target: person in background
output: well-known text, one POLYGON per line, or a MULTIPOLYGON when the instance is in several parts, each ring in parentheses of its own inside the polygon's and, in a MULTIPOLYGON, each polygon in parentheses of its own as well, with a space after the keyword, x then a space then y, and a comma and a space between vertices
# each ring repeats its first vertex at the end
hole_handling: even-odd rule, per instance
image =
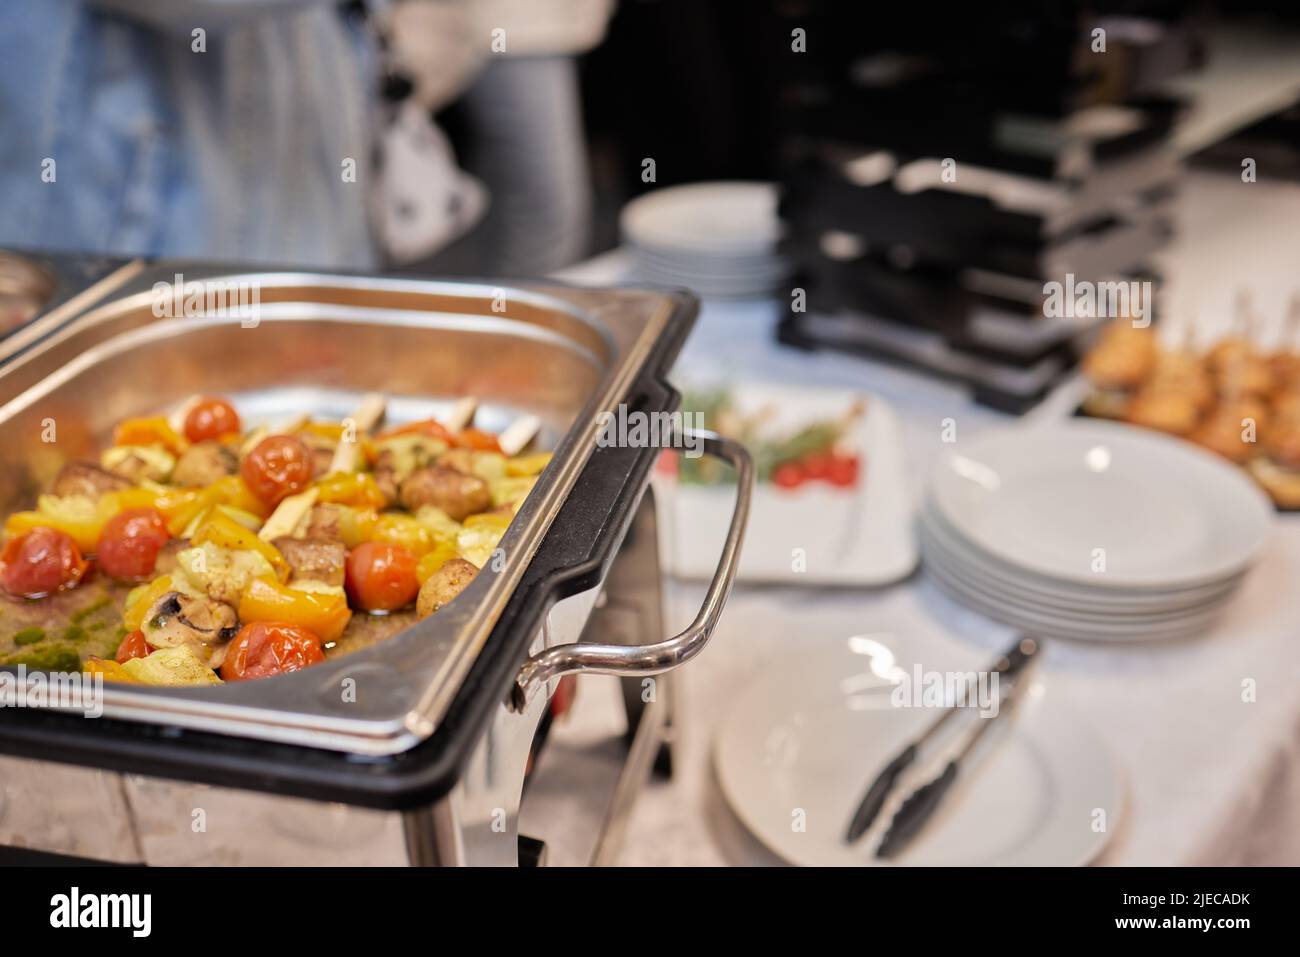
POLYGON ((535 275, 571 263, 588 250, 590 190, 573 55, 601 41, 612 0, 374 0, 341 4, 334 0, 9 0, 0 17, 0 245, 52 250, 360 269, 425 260, 476 226, 471 271, 535 275), (463 172, 431 114, 459 97, 471 122, 471 148, 487 186, 463 172))
MULTIPOLYGON (((461 163, 486 185, 487 207, 483 221, 451 250, 413 265, 412 269, 496 275, 537 276, 568 265, 588 254, 590 248, 592 189, 578 85, 577 56, 602 42, 614 0, 404 0, 393 7, 385 31, 388 52, 399 73, 407 77, 422 108, 437 111, 453 103, 463 123, 461 163), (474 38, 465 48, 453 49, 449 39, 460 34, 474 38)), ((451 200, 461 213, 473 200, 470 190, 451 200)))
POLYGON ((0 20, 0 245, 124 255, 157 255, 363 268, 379 259, 367 213, 374 114, 371 106, 377 74, 376 49, 363 23, 329 0, 6 0, 0 20))

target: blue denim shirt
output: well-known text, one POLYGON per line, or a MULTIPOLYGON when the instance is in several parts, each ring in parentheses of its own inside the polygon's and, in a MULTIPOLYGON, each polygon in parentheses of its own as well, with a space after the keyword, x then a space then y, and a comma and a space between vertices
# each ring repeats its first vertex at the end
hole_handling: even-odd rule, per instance
POLYGON ((366 267, 375 257, 366 212, 372 134, 373 55, 360 28, 347 22, 334 2, 295 0, 6 0, 0 8, 0 245, 137 255, 162 255, 321 266, 366 267), (203 28, 207 52, 195 52, 193 30, 203 28))

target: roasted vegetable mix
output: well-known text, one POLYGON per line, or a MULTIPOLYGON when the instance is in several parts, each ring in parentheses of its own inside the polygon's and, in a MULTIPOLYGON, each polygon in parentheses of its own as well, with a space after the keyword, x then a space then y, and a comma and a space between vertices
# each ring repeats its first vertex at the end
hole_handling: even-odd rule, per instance
POLYGON ((167 415, 121 421, 98 462, 67 462, 33 509, 8 516, 0 559, 0 665, 102 674, 106 680, 155 685, 209 685, 293 672, 385 637, 452 601, 491 559, 508 525, 550 459, 549 453, 529 451, 539 423, 528 416, 499 436, 472 427, 475 403, 462 399, 446 422, 430 418, 382 430, 385 405, 381 396, 368 396, 354 415, 340 422, 302 420, 280 427, 247 428, 234 404, 223 398, 195 396, 167 415))

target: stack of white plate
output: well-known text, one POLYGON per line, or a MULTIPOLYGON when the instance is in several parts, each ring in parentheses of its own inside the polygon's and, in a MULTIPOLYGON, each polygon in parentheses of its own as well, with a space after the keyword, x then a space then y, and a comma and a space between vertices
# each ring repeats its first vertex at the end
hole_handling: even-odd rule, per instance
POLYGON ((919 521, 920 548, 926 568, 940 587, 960 602, 984 614, 1038 636, 1103 641, 1159 640, 1189 637, 1209 628, 1267 542, 1275 514, 1268 500, 1237 468, 1187 442, 1113 423, 1071 421, 1046 429, 1012 431, 954 446, 943 455, 926 495, 919 521))
POLYGON ((775 253, 781 229, 777 213, 777 191, 773 184, 742 182, 708 182, 661 189, 637 198, 624 208, 619 221, 623 240, 632 254, 638 277, 653 283, 687 287, 705 296, 742 297, 768 295, 789 272, 789 263, 775 253))

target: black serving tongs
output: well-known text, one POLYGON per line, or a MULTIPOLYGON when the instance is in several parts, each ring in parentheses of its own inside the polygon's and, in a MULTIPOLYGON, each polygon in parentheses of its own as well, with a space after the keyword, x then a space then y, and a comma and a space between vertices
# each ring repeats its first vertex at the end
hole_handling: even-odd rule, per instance
MULTIPOLYGON (((938 777, 921 787, 906 800, 895 815, 877 851, 877 856, 887 858, 896 855, 916 835, 937 806, 955 778, 960 763, 986 731, 1018 697, 1015 686, 1026 667, 1038 654, 1040 646, 1034 639, 1020 638, 1000 657, 991 670, 999 676, 999 711, 994 717, 981 721, 938 777), (1005 692, 1002 687, 1004 681, 1013 681, 1013 687, 1005 692)), ((947 708, 918 737, 914 739, 887 764, 872 782, 853 816, 846 833, 845 842, 850 844, 858 840, 876 819, 907 768, 914 764, 922 747, 938 733, 961 709, 954 705, 947 708)))

